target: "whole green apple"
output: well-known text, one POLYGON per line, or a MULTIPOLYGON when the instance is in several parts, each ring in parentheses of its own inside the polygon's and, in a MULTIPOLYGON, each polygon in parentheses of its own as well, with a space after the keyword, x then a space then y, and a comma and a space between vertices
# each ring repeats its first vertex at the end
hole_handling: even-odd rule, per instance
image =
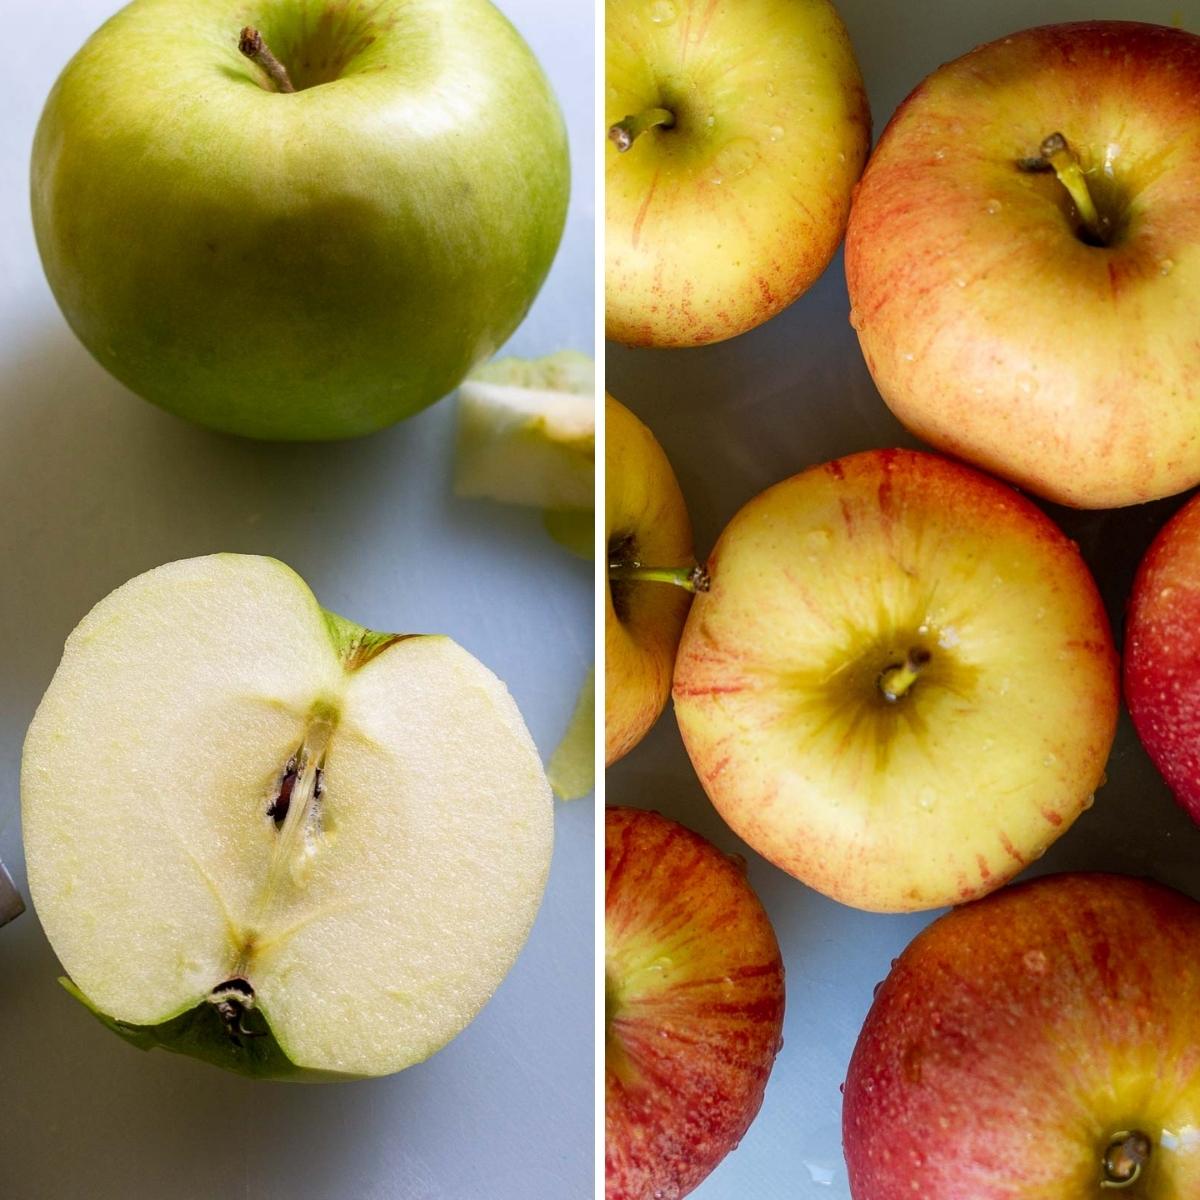
POLYGON ((162 1047, 253 1076, 318 1079, 387 1074, 426 1058, 466 1027, 503 979, 529 933, 546 882, 552 845, 552 799, 536 748, 504 684, 446 636, 376 634, 321 609, 305 584, 283 563, 255 556, 215 555, 172 563, 138 576, 99 603, 73 633, 27 734, 21 768, 22 817, 31 895, 41 924, 68 975, 66 986, 115 1032, 142 1048, 162 1047))
POLYGON ((1180 29, 1128 22, 1099 21, 1034 28, 976 49, 927 78, 897 111, 871 157, 853 203, 844 251, 852 317, 868 367, 883 398, 903 423, 926 441, 1057 502, 1087 509, 1128 505, 1179 492, 1200 482, 1200 332, 1195 298, 1200 284, 1200 37, 1180 29))
POLYGON ((771 922, 747 880, 744 866, 692 831, 651 811, 612 807, 605 812, 605 1048, 606 1200, 678 1200, 692 1192, 736 1145, 758 1113, 780 1042, 784 1007, 784 968, 771 922))
POLYGON ((747 0, 719 5, 709 0, 607 0, 606 37, 605 312, 607 336, 631 345, 692 346, 725 340, 759 325, 792 303, 823 272, 842 238, 854 184, 866 159, 870 136, 870 114, 853 50, 842 22, 830 0, 747 0))
POLYGON ((854 1051, 844 1088, 843 1138, 852 1200, 1096 1200, 1121 1196, 1145 1200, 1194 1200, 1200 1190, 1200 906, 1184 895, 1147 881, 1113 875, 1083 874, 1049 877, 1003 891, 944 916, 920 934, 902 954, 879 989, 854 1051))
POLYGON ((211 428, 260 438, 329 439, 365 434, 410 415, 450 391, 476 363, 492 355, 521 321, 550 267, 564 224, 569 172, 563 120, 545 78, 526 44, 488 0, 136 0, 98 30, 64 70, 46 104, 32 154, 32 205, 38 245, 52 290, 72 328, 104 367, 145 399, 211 428))
POLYGON ((1033 504, 999 481, 929 453, 869 451, 817 466, 774 486, 745 505, 723 532, 707 564, 710 588, 693 600, 676 659, 673 690, 676 716, 692 763, 716 808, 739 836, 781 868, 835 900, 875 911, 913 911, 968 900, 995 889, 1033 860, 1089 806, 1102 777, 1115 732, 1119 698, 1117 659, 1102 599, 1077 547, 1033 504))

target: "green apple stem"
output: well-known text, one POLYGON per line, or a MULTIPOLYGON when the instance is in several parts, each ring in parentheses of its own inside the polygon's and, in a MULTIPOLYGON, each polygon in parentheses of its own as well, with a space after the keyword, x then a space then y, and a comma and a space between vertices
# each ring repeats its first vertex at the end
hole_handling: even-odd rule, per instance
POLYGON ((260 32, 252 26, 246 26, 241 31, 239 38, 239 52, 262 67, 275 85, 277 91, 281 93, 294 93, 295 89, 285 67, 274 55, 266 44, 260 32))
POLYGON ((908 654, 904 662, 885 669, 879 679, 879 686, 885 699, 890 703, 898 702, 908 692, 932 657, 928 651, 921 649, 913 649, 908 654))
POLYGON ((1103 242, 1108 234, 1107 223, 1098 211, 1093 200, 1083 171, 1077 156, 1062 133, 1056 132, 1045 139, 1040 148, 1041 156, 1051 167, 1071 198, 1087 232, 1097 241, 1103 242))
POLYGON ((638 137, 651 128, 659 127, 669 129, 675 125, 675 115, 665 108, 655 107, 627 116, 609 128, 608 137, 616 146, 619 152, 624 153, 630 149, 638 137))
POLYGON ((611 581, 636 581, 659 582, 672 584, 692 593, 709 591, 710 581, 708 574, 701 566, 666 568, 647 567, 638 562, 609 563, 609 577, 611 581))
POLYGON ((1103 1160, 1103 1176, 1101 1187, 1107 1189, 1123 1189, 1131 1186, 1138 1180, 1151 1154, 1152 1144, 1148 1136, 1140 1131, 1120 1131, 1110 1139, 1103 1160))

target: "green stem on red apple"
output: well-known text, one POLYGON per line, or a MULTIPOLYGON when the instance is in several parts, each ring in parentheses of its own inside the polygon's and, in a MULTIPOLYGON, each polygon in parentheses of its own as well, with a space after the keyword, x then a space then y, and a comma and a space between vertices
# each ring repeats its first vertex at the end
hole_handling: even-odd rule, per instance
POLYGON ((1133 1185, 1139 1178, 1151 1154, 1152 1144, 1148 1136, 1140 1131, 1120 1131, 1110 1139, 1103 1158, 1103 1176, 1100 1187, 1107 1189, 1122 1189, 1133 1185))
POLYGON ((295 89, 283 64, 275 57, 257 29, 251 26, 246 26, 240 31, 239 42, 239 52, 262 67, 275 85, 277 91, 281 93, 294 93, 295 89))
POLYGON ((893 703, 901 699, 910 689, 931 657, 930 653, 923 649, 913 649, 907 655, 904 662, 889 667, 879 676, 879 687, 886 701, 893 703))
POLYGON ((629 150, 638 137, 651 128, 659 127, 669 129, 675 125, 675 115, 665 108, 655 107, 627 116, 609 128, 608 137, 616 146, 619 152, 623 153, 629 150))
POLYGON ((1062 133, 1056 132, 1045 139, 1040 148, 1042 159, 1049 164, 1070 196, 1086 230, 1097 241, 1103 243, 1108 233, 1107 223, 1097 210, 1089 189, 1086 178, 1077 156, 1062 133))
POLYGON ((700 566, 667 568, 649 567, 635 561, 609 563, 609 581, 636 581, 669 583, 693 593, 709 591, 710 580, 706 571, 700 566))

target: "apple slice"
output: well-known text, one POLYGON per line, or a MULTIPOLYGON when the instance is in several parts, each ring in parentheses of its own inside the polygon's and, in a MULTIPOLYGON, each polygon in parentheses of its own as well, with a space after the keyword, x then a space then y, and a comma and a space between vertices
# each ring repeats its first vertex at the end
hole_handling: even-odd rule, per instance
POLYGON ((780 1042, 785 1000, 783 962, 770 920, 747 880, 744 865, 686 828, 653 812, 615 807, 605 813, 605 1050, 606 1200, 679 1199, 694 1190, 738 1143, 758 1113, 780 1042))
POLYGON ((772 862, 835 900, 873 911, 910 911, 961 902, 995 889, 1034 859, 1086 809, 1101 781, 1115 730, 1119 701, 1116 653, 1101 597, 1076 546, 1034 505, 1000 482, 934 455, 899 450, 866 452, 818 466, 772 487, 745 505, 723 532, 708 562, 710 590, 696 595, 681 639, 674 675, 675 710, 687 750, 709 797, 736 833, 772 862))
POLYGON ((844 1091, 843 1134, 852 1200, 1080 1200, 1122 1196, 1146 1200, 1194 1200, 1200 1188, 1200 904, 1149 880, 1083 873, 1039 879, 956 910, 933 923, 906 948, 879 989, 852 1055, 844 1091))
POLYGON ((540 360, 528 361, 512 358, 491 362, 471 373, 459 388, 455 492, 463 498, 482 498, 552 510, 594 510, 595 399, 593 361, 584 354, 566 350, 540 360))
POLYGON ((322 610, 299 576, 274 559, 222 554, 172 563, 137 577, 99 603, 75 631, 27 735, 22 768, 22 801, 30 890, 40 919, 80 998, 138 1045, 158 1044, 252 1074, 288 1075, 298 1070, 358 1076, 386 1074, 425 1059, 472 1020, 508 971, 530 930, 547 877, 553 833, 550 794, 535 747, 506 688, 484 667, 446 637, 378 635, 322 610))

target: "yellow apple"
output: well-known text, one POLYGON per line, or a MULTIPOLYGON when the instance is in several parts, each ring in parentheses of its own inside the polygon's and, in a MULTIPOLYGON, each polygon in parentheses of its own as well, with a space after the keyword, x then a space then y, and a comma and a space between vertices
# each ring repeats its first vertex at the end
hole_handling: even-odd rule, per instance
POLYGON ((608 336, 630 345, 693 346, 731 338, 769 319, 799 297, 825 269, 844 233, 852 188, 861 171, 869 144, 870 116, 859 72, 846 31, 829 0, 606 0, 606 122, 610 131, 606 170, 606 326, 608 336))
POLYGON ((723 533, 708 564, 710 591, 695 598, 680 645, 674 679, 675 710, 687 749, 709 797, 736 833, 775 864, 838 901, 874 911, 910 911, 965 901, 995 889, 1038 855, 1090 804, 1111 747, 1118 709, 1117 660, 1103 603, 1077 548, 1035 506, 1005 485, 938 456, 910 451, 870 451, 817 467, 776 485, 744 506, 723 533))
POLYGON ((617 400, 606 396, 606 538, 608 550, 605 631, 606 657, 605 688, 606 763, 613 763, 637 744, 658 718, 668 698, 675 655, 689 603, 688 585, 694 565, 691 528, 682 493, 667 457, 651 431, 617 400))

